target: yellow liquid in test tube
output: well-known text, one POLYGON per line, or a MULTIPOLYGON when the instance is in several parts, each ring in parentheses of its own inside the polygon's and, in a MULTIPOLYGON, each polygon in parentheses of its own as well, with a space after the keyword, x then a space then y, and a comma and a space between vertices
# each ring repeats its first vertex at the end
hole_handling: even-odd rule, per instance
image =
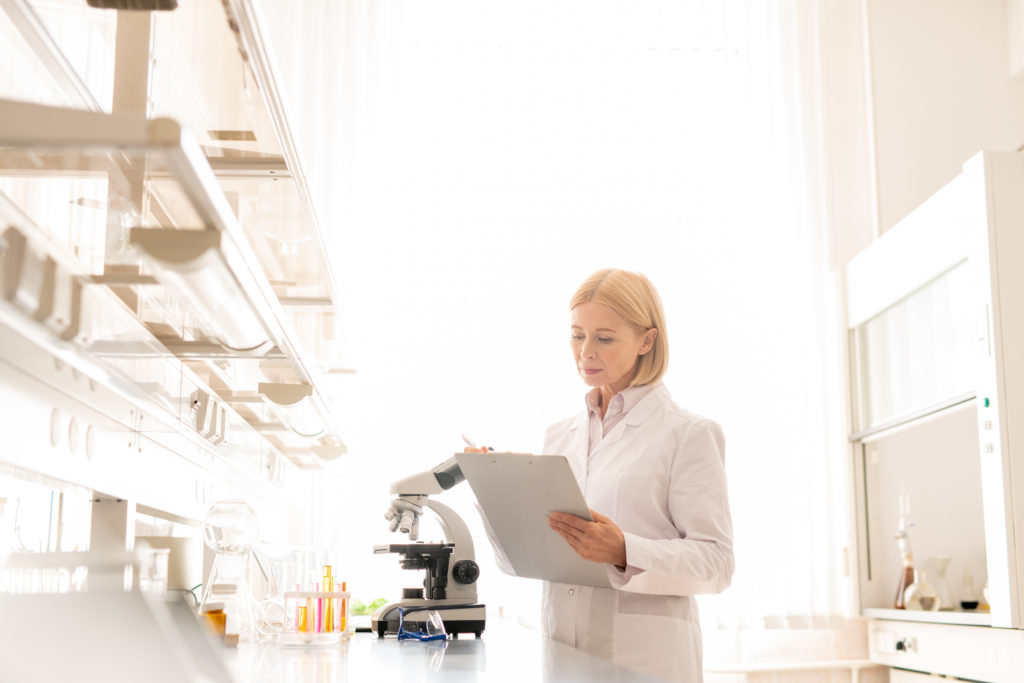
MULTIPOLYGON (((322 629, 325 633, 333 631, 334 619, 334 597, 326 599, 323 609, 323 620, 322 629)), ((323 585, 324 592, 333 592, 334 584, 333 586, 332 567, 328 565, 324 566, 323 585)))
POLYGON ((307 609, 305 605, 299 605, 298 608, 298 632, 305 632, 308 630, 307 615, 307 609))

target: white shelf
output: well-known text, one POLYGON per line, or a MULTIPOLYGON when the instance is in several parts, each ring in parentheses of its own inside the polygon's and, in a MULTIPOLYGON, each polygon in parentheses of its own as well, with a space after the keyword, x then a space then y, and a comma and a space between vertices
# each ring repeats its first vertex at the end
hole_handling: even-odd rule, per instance
POLYGON ((927 623, 967 625, 972 626, 991 626, 991 614, 987 612, 973 611, 938 611, 932 612, 878 608, 864 608, 861 613, 866 618, 927 623))

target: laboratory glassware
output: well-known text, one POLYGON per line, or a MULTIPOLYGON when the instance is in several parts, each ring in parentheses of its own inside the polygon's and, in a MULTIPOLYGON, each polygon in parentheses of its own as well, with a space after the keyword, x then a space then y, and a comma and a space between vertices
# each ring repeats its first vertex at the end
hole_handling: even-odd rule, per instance
POLYGON ((254 637, 254 601, 249 592, 246 576, 248 561, 259 534, 258 518, 254 510, 243 500, 226 500, 212 504, 204 521, 203 534, 206 545, 216 553, 199 608, 201 614, 209 610, 203 609, 212 603, 223 609, 225 620, 225 643, 232 644, 238 641, 252 641, 254 637))
POLYGON ((268 584, 268 590, 266 595, 259 605, 256 616, 256 628, 260 637, 264 639, 274 639, 285 629, 286 623, 284 599, 284 592, 288 586, 298 585, 301 574, 301 565, 298 552, 288 553, 285 559, 274 562, 270 565, 267 578, 268 584))
POLYGON ((906 609, 905 594, 908 588, 914 581, 913 556, 910 543, 909 530, 913 525, 910 521, 910 504, 909 495, 906 490, 901 487, 899 495, 899 508, 900 512, 898 529, 895 539, 897 540, 902 561, 902 565, 898 579, 894 605, 894 609, 906 609))
POLYGON ((914 570, 914 578, 913 582, 907 589, 904 596, 905 605, 907 610, 930 611, 937 611, 940 606, 940 600, 937 592, 926 582, 926 572, 923 570, 914 570))
POLYGON ((159 596, 164 594, 167 590, 169 549, 165 548, 154 548, 145 543, 140 541, 135 549, 138 557, 139 570, 137 586, 140 591, 159 596))
POLYGON ((950 593, 947 578, 947 569, 952 557, 941 555, 931 557, 931 563, 935 566, 937 576, 935 588, 938 594, 940 605, 939 609, 945 611, 951 611, 956 607, 950 593))
POLYGON ((963 582, 960 601, 961 608, 965 610, 974 610, 978 608, 979 604, 979 599, 977 591, 975 587, 973 574, 970 567, 965 567, 963 577, 963 582))

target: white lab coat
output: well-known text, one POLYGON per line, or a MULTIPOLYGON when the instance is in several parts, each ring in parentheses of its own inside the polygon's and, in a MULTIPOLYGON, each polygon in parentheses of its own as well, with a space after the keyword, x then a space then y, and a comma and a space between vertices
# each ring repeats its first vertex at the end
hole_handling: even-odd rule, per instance
POLYGON ((612 589, 544 582, 543 623, 546 636, 600 656, 611 657, 617 664, 663 679, 688 683, 702 682, 701 636, 695 594, 722 592, 729 585, 734 568, 731 518, 728 504, 724 466, 724 434, 717 423, 679 408, 661 384, 639 401, 588 455, 589 430, 587 413, 561 421, 547 430, 543 453, 566 455, 590 507, 614 521, 624 532, 627 557, 626 572, 607 566, 612 589))

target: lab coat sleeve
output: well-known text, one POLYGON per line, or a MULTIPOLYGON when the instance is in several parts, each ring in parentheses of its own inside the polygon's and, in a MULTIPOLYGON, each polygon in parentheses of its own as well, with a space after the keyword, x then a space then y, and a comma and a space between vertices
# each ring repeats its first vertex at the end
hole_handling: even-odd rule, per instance
POLYGON ((729 586, 734 569, 731 514, 729 510, 724 463, 724 436, 720 427, 712 420, 703 420, 690 428, 676 452, 671 466, 668 509, 680 538, 650 539, 624 531, 627 561, 625 572, 609 565, 608 576, 614 588, 631 592, 672 595, 690 595, 722 592, 729 586))

